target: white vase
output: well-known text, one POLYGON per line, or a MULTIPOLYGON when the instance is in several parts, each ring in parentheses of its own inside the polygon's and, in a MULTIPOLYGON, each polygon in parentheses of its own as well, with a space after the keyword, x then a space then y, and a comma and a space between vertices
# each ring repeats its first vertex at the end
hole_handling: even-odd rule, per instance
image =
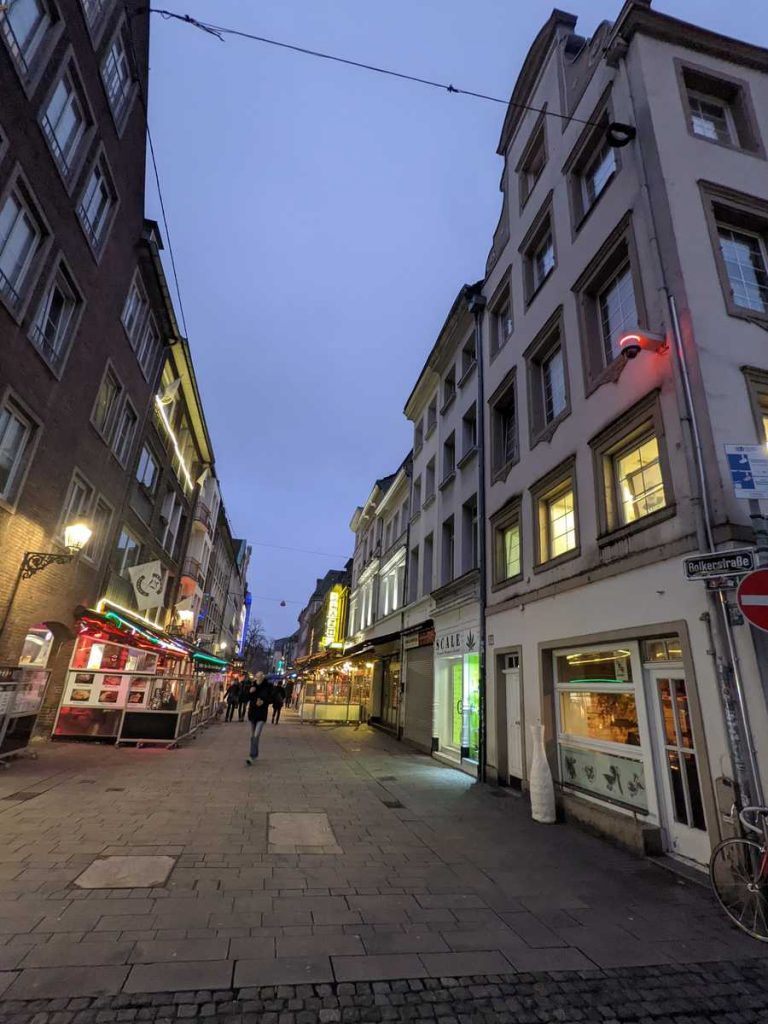
POLYGON ((545 752, 544 741, 544 726, 539 724, 530 725, 532 740, 532 760, 530 776, 530 797, 532 816, 534 820, 543 823, 554 823, 556 819, 556 811, 554 787, 551 773, 545 752))

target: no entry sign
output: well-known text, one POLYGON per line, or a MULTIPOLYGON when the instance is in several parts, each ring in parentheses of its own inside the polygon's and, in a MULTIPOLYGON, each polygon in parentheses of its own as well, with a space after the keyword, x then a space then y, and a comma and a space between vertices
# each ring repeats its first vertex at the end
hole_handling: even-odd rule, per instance
POLYGON ((738 604, 743 614, 753 625, 762 630, 768 632, 768 569, 758 569, 743 578, 739 586, 737 597, 738 604))

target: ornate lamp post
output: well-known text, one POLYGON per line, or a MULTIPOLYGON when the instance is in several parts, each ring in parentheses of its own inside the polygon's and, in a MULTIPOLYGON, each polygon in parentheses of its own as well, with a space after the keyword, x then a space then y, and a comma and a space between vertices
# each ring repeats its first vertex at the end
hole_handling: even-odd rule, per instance
POLYGON ((92 529, 86 522, 79 520, 68 525, 64 531, 64 545, 67 552, 41 552, 31 551, 25 552, 0 625, 0 639, 3 634, 6 625, 21 581, 32 577, 52 564, 66 564, 76 559, 92 537, 92 529))

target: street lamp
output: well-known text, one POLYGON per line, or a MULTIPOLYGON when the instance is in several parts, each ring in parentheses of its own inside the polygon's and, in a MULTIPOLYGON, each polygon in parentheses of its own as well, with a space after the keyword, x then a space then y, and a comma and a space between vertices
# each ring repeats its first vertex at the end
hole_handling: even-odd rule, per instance
POLYGON ((5 629, 21 580, 29 579, 52 564, 67 564, 76 559, 91 539, 93 531, 89 524, 81 519, 68 523, 64 530, 64 545, 67 553, 57 552, 45 552, 29 551, 25 552, 0 625, 0 638, 5 629))

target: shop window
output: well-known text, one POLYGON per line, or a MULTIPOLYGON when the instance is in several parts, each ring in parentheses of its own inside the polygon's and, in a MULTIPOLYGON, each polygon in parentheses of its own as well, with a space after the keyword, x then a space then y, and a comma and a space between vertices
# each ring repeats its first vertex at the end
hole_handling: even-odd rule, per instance
POLYGON ((462 456, 461 463, 463 464, 467 461, 476 453, 478 440, 477 433, 477 410, 476 403, 473 403, 465 414, 462 419, 462 456))
POLYGON ((532 447, 543 440, 550 440, 559 424, 570 413, 570 398, 567 374, 567 365, 561 323, 562 310, 558 310, 525 352, 528 373, 529 423, 532 447))
POLYGON ((443 444, 443 450, 442 473, 441 487, 447 484, 455 476, 456 461, 455 438, 455 432, 452 432, 443 444))
POLYGON ((435 395, 430 402, 427 410, 426 423, 426 429, 425 438, 430 436, 437 424, 437 395, 435 395))
POLYGON ((623 528, 641 527, 655 521, 654 517, 670 506, 671 484, 664 441, 663 424, 656 394, 652 394, 607 428, 591 442, 595 461, 596 477, 602 484, 598 498, 598 513, 601 535, 623 528))
POLYGON ((520 247, 523 263, 524 290, 526 305, 530 303, 552 273, 556 265, 556 255, 551 206, 551 192, 546 201, 534 220, 520 247))
POLYGON ((701 188, 717 269, 729 315, 768 323, 768 202, 733 191, 720 186, 703 184, 701 188))
POLYGON ((547 161, 547 156, 545 126, 546 120, 544 111, 542 111, 525 146, 519 162, 516 168, 518 179, 520 208, 524 207, 533 191, 542 173, 547 161))
POLYGON ((504 379, 489 401, 491 420, 491 468, 493 480, 505 479, 510 469, 519 459, 516 381, 516 370, 512 370, 504 379))
POLYGON ((462 572, 467 572, 477 567, 479 563, 479 540, 477 495, 475 495, 462 506, 462 572))
POLYGON ((681 642, 678 636, 666 637, 643 641, 642 647, 643 655, 643 661, 647 663, 672 662, 682 661, 683 655, 681 642))
POLYGON ((49 236, 41 214, 29 191, 18 176, 0 206, 0 295, 14 314, 19 316, 36 271, 39 267, 44 253, 45 243, 49 236))
POLYGON ((431 533, 425 537, 424 542, 423 577, 422 594, 426 595, 430 594, 433 588, 434 556, 434 535, 431 533))
POLYGON ((692 136, 728 147, 743 149, 762 156, 763 152, 747 82, 715 75, 705 68, 688 65, 676 60, 683 104, 689 132, 692 136))
POLYGON ((537 566, 543 566, 578 553, 579 544, 575 481, 575 466, 572 459, 565 467, 561 467, 532 488, 537 532, 537 566))
POLYGON ((442 561, 441 584, 444 585, 452 581, 454 577, 455 567, 455 534, 454 517, 450 516, 444 522, 442 526, 442 561))
POLYGON ((82 162, 94 124, 80 79, 73 62, 69 61, 56 85, 40 117, 42 129, 54 160, 65 182, 69 185, 82 162))
POLYGON ((476 343, 474 333, 472 333, 463 346, 461 354, 461 378, 459 382, 460 386, 464 384, 476 366, 476 343))
POLYGON ((10 396, 6 395, 0 404, 0 500, 8 504, 13 504, 18 498, 24 478, 32 457, 39 427, 10 396))
POLYGON ((456 369, 454 364, 447 372, 443 384, 443 395, 441 412, 445 412, 455 397, 456 393, 456 369))
POLYGON ((520 578, 522 574, 522 558, 520 504, 519 498, 515 498, 495 514, 491 519, 491 527, 493 535, 493 574, 492 585, 502 586, 520 578))

